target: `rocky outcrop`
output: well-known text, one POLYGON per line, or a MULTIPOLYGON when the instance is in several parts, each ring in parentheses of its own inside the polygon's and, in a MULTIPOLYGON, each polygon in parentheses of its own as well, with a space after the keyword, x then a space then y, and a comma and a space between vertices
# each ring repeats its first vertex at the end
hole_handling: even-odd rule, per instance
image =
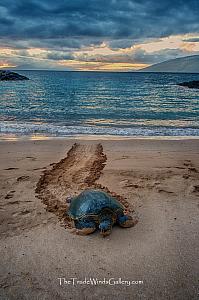
POLYGON ((195 88, 199 89, 199 81, 190 81, 188 82, 178 83, 178 85, 190 88, 195 88))
POLYGON ((5 70, 0 70, 0 81, 11 81, 24 80, 28 80, 30 79, 25 76, 18 74, 18 73, 5 70))

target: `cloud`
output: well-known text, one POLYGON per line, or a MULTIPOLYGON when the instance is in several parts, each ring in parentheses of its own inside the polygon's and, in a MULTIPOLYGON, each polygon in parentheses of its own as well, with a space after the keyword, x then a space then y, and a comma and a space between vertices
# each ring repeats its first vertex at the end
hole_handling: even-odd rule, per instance
POLYGON ((181 0, 174 1, 168 0, 161 1, 151 0, 146 1, 128 0, 92 0, 75 0, 71 1, 65 0, 56 0, 58 1, 46 0, 41 1, 35 0, 2 0, 0 6, 0 12, 2 16, 2 27, 0 33, 1 37, 9 37, 35 39, 45 38, 44 39, 64 38, 68 37, 73 38, 83 38, 87 37, 94 38, 98 37, 115 40, 116 39, 136 38, 159 37, 167 36, 171 34, 181 34, 189 32, 195 32, 198 28, 198 22, 199 8, 198 1, 194 0, 185 1, 181 0))
POLYGON ((16 64, 20 68, 28 68, 29 65, 32 69, 40 65, 37 61, 41 60, 44 67, 61 67, 56 63, 63 61, 79 59, 80 62, 121 63, 131 64, 144 63, 151 64, 177 56, 189 54, 196 49, 194 45, 187 46, 188 43, 197 43, 199 39, 195 37, 199 30, 198 21, 199 9, 198 0, 166 0, 162 1, 150 0, 77 0, 70 1, 66 0, 1 0, 0 5, 0 43, 1 47, 17 51, 7 58, 11 63, 16 64), (156 42, 172 35, 182 35, 184 44, 177 49, 170 44, 168 48, 164 46, 157 50, 149 51, 143 47, 143 43, 150 44, 152 40, 156 41, 155 47, 159 45, 156 42), (109 49, 106 54, 103 51, 103 42, 109 49), (93 50, 100 49, 101 53, 93 53, 93 50), (34 53, 30 53, 29 49, 36 49, 34 53), (185 36, 191 32, 194 36, 185 36), (23 58, 27 58, 25 64, 23 58))
POLYGON ((184 42, 187 42, 190 43, 188 42, 193 43, 198 43, 199 41, 199 37, 195 38, 191 38, 183 39, 184 42))
POLYGON ((78 61, 91 62, 111 63, 115 63, 148 64, 152 64, 161 62, 165 60, 173 59, 178 57, 185 56, 185 53, 183 49, 164 49, 150 53, 143 49, 139 46, 133 48, 125 53, 126 52, 122 52, 118 51, 120 53, 116 53, 101 55, 98 54, 94 55, 90 55, 86 53, 80 54, 82 55, 77 56, 78 61))
POLYGON ((53 52, 49 52, 46 56, 47 59, 56 60, 73 60, 74 58, 74 56, 70 53, 63 52, 63 53, 58 52, 54 51, 53 52))

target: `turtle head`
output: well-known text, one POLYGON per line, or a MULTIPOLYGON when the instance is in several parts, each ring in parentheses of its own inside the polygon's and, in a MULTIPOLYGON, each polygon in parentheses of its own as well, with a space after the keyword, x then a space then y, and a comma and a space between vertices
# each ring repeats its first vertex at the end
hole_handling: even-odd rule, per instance
POLYGON ((111 233, 112 225, 112 219, 107 217, 108 218, 105 218, 101 220, 99 225, 100 233, 103 237, 107 236, 111 233))

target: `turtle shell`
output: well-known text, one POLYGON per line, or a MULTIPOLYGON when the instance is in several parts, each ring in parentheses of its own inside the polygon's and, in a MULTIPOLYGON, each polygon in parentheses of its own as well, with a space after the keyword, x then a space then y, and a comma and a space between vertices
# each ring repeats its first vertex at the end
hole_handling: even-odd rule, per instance
POLYGON ((114 213, 118 210, 124 210, 124 208, 116 199, 112 197, 108 194, 102 191, 96 190, 86 190, 81 193, 76 197, 73 198, 70 205, 68 212, 68 215, 73 219, 77 219, 85 216, 94 215, 96 216, 101 215, 100 214, 103 209, 107 209, 112 210, 114 213))

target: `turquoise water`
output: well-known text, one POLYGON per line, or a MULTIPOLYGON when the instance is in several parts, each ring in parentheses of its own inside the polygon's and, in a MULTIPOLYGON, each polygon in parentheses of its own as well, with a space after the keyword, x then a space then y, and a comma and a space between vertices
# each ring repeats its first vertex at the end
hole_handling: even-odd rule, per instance
POLYGON ((199 136, 199 90, 184 88, 175 83, 192 80, 199 80, 199 74, 143 73, 116 73, 94 72, 67 72, 45 71, 20 71, 19 73, 29 77, 30 81, 6 82, 0 82, 0 132, 1 136, 10 134, 22 136, 27 135, 68 136, 87 134, 102 135, 143 136, 199 136))

